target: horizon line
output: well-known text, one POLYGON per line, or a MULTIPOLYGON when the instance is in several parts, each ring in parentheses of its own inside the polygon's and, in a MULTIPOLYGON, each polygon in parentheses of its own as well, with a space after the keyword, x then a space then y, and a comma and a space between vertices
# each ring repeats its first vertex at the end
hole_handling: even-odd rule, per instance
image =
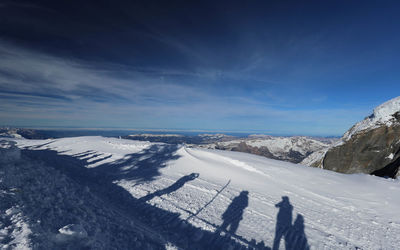
POLYGON ((80 130, 99 131, 136 131, 159 132, 189 132, 212 133, 224 133, 247 134, 251 135, 255 134, 276 136, 289 137, 301 136, 312 137, 342 137, 342 135, 334 134, 301 134, 281 133, 269 132, 257 130, 248 130, 244 131, 234 130, 221 130, 191 129, 187 129, 177 128, 173 129, 167 128, 140 128, 118 127, 89 127, 57 126, 19 126, 1 125, 0 128, 32 129, 39 130, 65 130, 76 131, 80 130))

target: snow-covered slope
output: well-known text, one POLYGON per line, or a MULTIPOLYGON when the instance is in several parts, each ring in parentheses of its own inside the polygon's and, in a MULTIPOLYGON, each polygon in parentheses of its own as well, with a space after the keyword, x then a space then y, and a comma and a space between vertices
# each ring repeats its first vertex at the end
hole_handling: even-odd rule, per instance
POLYGON ((374 109, 373 114, 367 117, 363 120, 357 123, 349 130, 345 133, 342 139, 343 141, 347 141, 354 135, 363 131, 370 130, 376 128, 380 126, 385 126, 389 127, 398 120, 395 118, 396 113, 400 112, 400 96, 388 101, 380 105, 374 109))
POLYGON ((400 96, 382 104, 375 108, 372 114, 361 121, 357 123, 346 132, 341 139, 328 148, 315 152, 304 159, 301 163, 305 165, 327 169, 345 173, 368 173, 380 176, 385 176, 394 177, 398 176, 398 169, 400 165, 400 96))
POLYGON ((219 142, 200 146, 206 148, 215 149, 213 148, 219 149, 244 152, 252 153, 272 158, 296 163, 300 161, 310 154, 316 151, 327 148, 335 141, 325 139, 324 141, 304 136, 282 137, 262 135, 254 135, 247 138, 219 142))
POLYGON ((314 152, 302 160, 300 163, 301 164, 306 166, 323 168, 322 165, 322 161, 325 155, 329 148, 330 147, 323 149, 314 152))
POLYGON ((186 249, 238 249, 242 247, 254 247, 267 250, 280 242, 280 249, 305 249, 375 249, 397 249, 400 238, 400 220, 398 214, 400 207, 400 182, 362 174, 347 175, 270 159, 245 153, 193 148, 102 137, 79 137, 65 139, 43 140, 6 139, 2 147, 10 147, 10 140, 14 140, 21 149, 20 156, 11 149, 1 151, 3 162, 0 166, 0 198, 2 202, 0 206, 0 247, 15 246, 46 249, 62 246, 72 247, 79 243, 88 248, 105 249, 112 247, 139 249, 156 249, 180 247, 186 249))

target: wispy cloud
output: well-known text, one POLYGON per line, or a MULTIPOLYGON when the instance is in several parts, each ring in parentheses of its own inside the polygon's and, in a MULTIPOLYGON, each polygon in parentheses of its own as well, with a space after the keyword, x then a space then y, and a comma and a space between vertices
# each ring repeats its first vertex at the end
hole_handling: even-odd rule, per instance
POLYGON ((0 40, 0 123, 6 125, 45 126, 118 127, 147 128, 175 128, 243 130, 273 131, 277 133, 293 133, 295 124, 304 124, 303 133, 312 133, 312 129, 305 127, 315 125, 314 129, 322 128, 318 133, 327 133, 326 124, 332 124, 332 134, 338 134, 344 130, 343 125, 334 127, 342 122, 347 125, 350 117, 365 111, 336 109, 326 110, 291 110, 284 106, 277 106, 274 99, 261 100, 256 96, 240 94, 240 90, 226 93, 219 86, 218 91, 211 87, 202 87, 201 81, 211 81, 210 74, 202 72, 187 72, 158 69, 140 69, 117 65, 101 65, 70 58, 62 58, 21 48, 0 40))

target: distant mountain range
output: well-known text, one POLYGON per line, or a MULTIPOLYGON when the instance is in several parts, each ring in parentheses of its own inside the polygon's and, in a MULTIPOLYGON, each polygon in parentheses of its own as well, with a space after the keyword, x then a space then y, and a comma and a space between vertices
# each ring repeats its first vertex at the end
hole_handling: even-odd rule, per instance
POLYGON ((336 142, 337 138, 324 138, 299 136, 289 137, 281 137, 265 135, 251 135, 247 137, 238 137, 222 134, 201 134, 194 136, 190 136, 167 134, 136 134, 122 137, 126 139, 130 139, 154 142, 175 143, 183 143, 188 144, 188 146, 222 150, 244 152, 264 156, 268 158, 287 161, 295 163, 299 163, 309 155, 317 151, 329 148, 332 143, 336 142))
POLYGON ((231 140, 217 142, 199 146, 206 148, 223 150, 244 152, 264 156, 268 158, 286 161, 296 163, 298 163, 314 152, 328 148, 338 139, 332 138, 317 138, 301 136, 285 137, 280 137, 264 135, 252 135, 246 138, 238 138, 231 140))
POLYGON ((203 134, 193 135, 171 134, 151 134, 148 133, 144 134, 134 134, 126 136, 122 136, 122 138, 129 139, 144 141, 155 142, 161 142, 175 144, 189 144, 200 145, 212 143, 220 141, 228 141, 237 138, 233 136, 222 134, 203 134))
MULTIPOLYGON (((174 144, 185 144, 191 147, 198 147, 210 149, 217 149, 222 150, 244 152, 264 156, 268 158, 298 163, 314 152, 329 148, 338 138, 308 137, 303 136, 283 137, 264 135, 251 135, 244 137, 240 137, 223 134, 201 134, 195 135, 142 133, 140 134, 135 134, 120 136, 122 138, 142 141, 159 142, 174 144)), ((0 128, 0 137, 5 137, 18 138, 23 137, 27 139, 46 139, 51 138, 70 137, 67 131, 51 131, 17 128, 0 128)), ((72 131, 70 135, 75 136, 86 135, 84 131, 72 131)), ((93 131, 88 131, 88 135, 95 135, 93 131)), ((118 137, 109 133, 105 135, 113 137, 118 137)))
POLYGON ((15 138, 23 138, 21 137, 28 139, 46 139, 49 137, 41 133, 37 130, 31 129, 15 128, 7 127, 2 127, 4 128, 0 128, 0 137, 15 138))
MULTIPOLYGON (((375 108, 372 114, 356 124, 345 133, 342 138, 328 138, 299 136, 285 137, 262 135, 252 135, 241 137, 223 134, 202 134, 194 135, 146 133, 117 136, 126 139, 174 144, 185 144, 189 147, 199 147, 209 149, 244 152, 264 156, 268 158, 296 163, 313 167, 321 168, 343 173, 364 173, 387 177, 395 178, 399 175, 398 170, 400 166, 400 97, 397 97, 375 108)), ((98 131, 75 131, 71 132, 63 131, 46 131, 30 129, 12 128, 0 128, 0 137, 36 139, 58 138, 62 137, 88 135, 98 135, 118 137, 110 131, 104 134, 98 131)))

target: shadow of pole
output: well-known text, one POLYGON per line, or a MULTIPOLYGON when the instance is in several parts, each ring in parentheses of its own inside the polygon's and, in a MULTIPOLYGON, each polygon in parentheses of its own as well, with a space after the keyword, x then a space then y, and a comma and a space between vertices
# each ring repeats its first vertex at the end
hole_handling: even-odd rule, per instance
POLYGON ((225 186, 224 186, 218 191, 217 192, 211 200, 197 211, 196 213, 191 213, 191 215, 185 220, 188 220, 192 218, 193 217, 195 217, 210 204, 214 201, 223 190, 230 184, 231 180, 229 180, 225 186))
MULTIPOLYGON (((22 150, 23 156, 31 160, 45 163, 47 167, 56 169, 70 178, 84 189, 86 187, 108 206, 113 207, 134 224, 142 223, 150 228, 146 236, 162 245, 169 241, 182 249, 270 249, 262 241, 258 243, 254 240, 248 240, 236 234, 239 224, 248 205, 248 191, 242 191, 240 195, 234 198, 222 216, 223 222, 219 227, 211 222, 203 221, 216 229, 214 233, 194 226, 186 220, 180 218, 180 214, 161 209, 136 199, 125 189, 114 183, 115 180, 126 179, 138 181, 150 181, 160 174, 159 169, 165 166, 167 161, 179 158, 175 153, 178 147, 173 145, 168 145, 164 147, 153 147, 139 153, 132 154, 123 160, 117 162, 104 164, 94 168, 86 168, 91 158, 81 159, 72 156, 60 155, 55 151, 47 150, 22 150), (224 237, 220 235, 223 230, 225 232, 224 237)), ((302 215, 298 214, 292 226, 292 218, 293 206, 289 203, 289 197, 283 196, 281 202, 276 205, 279 209, 277 220, 276 231, 273 248, 278 250, 280 241, 284 237, 286 249, 309 249, 304 229, 304 219, 302 215)), ((166 189, 158 191, 146 198, 173 192, 182 187, 185 183, 199 177, 193 173, 182 178, 166 189)), ((24 211, 27 215, 32 216, 31 220, 36 221, 40 219, 45 221, 46 217, 33 214, 29 211, 24 211)), ((189 213, 194 217, 199 213, 189 213)), ((60 220, 64 217, 61 213, 60 220)))
MULTIPOLYGON (((249 241, 239 236, 225 237, 210 231, 199 228, 180 218, 180 214, 162 209, 140 201, 132 196, 127 190, 114 183, 114 180, 129 178, 138 181, 151 180, 159 174, 158 169, 164 166, 168 160, 176 159, 173 149, 178 147, 168 147, 149 150, 141 153, 131 155, 127 160, 116 163, 107 163, 94 168, 86 168, 90 157, 83 159, 66 155, 59 155, 56 151, 48 150, 22 150, 21 155, 33 162, 44 163, 44 167, 53 168, 65 175, 78 185, 87 190, 109 207, 114 209, 121 216, 132 223, 132 235, 137 229, 148 239, 159 244, 161 250, 169 242, 182 249, 263 249, 260 244, 256 244, 255 240, 249 241), (138 162, 138 158, 142 158, 145 163, 138 162), (131 166, 139 163, 139 167, 131 166), (152 168, 149 172, 147 168, 152 168)), ((43 225, 51 225, 55 220, 49 221, 45 214, 37 214, 25 209, 23 213, 30 217, 31 221, 41 220, 43 225)), ((61 213, 56 221, 63 221, 66 216, 61 213)), ((208 222, 207 223, 217 228, 218 226, 208 222)), ((232 229, 236 230, 234 225, 232 229)), ((132 241, 132 250, 134 246, 132 241)), ((56 209, 51 207, 48 209, 56 209)), ((50 228, 47 230, 55 230, 50 228)))

